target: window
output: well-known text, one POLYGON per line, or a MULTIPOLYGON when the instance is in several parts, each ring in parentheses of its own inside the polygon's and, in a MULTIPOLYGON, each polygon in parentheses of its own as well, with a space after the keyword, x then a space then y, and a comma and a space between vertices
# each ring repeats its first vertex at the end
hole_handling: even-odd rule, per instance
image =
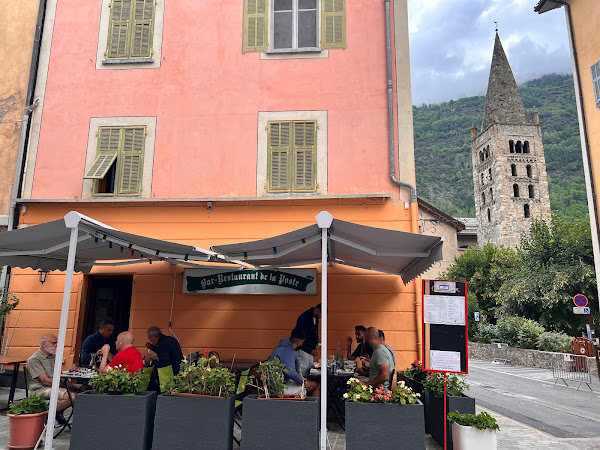
POLYGON ((523 148, 523 153, 525 154, 529 154, 530 152, 529 142, 528 141, 524 141, 523 148))
POLYGON ((493 202, 493 191, 491 187, 489 190, 489 198, 490 202, 493 202))
POLYGON ((487 214, 488 222, 491 222, 491 212, 489 208, 487 210, 487 214))
POLYGON ((346 31, 345 0, 245 0, 244 7, 244 37, 243 52, 266 51, 271 53, 308 52, 319 52, 323 49, 346 47, 346 31))
POLYGON ((513 191, 514 197, 519 197, 519 188, 518 184, 513 184, 513 191))
POLYGON ((481 184, 483 185, 485 184, 485 180, 484 175, 485 174, 481 173, 481 184))
POLYGON ((87 171, 84 178, 95 180, 94 187, 95 194, 107 194, 118 196, 139 195, 141 190, 143 159, 146 134, 146 126, 140 127, 101 127, 98 131, 97 155, 92 165, 87 171))
POLYGON ((480 161, 484 161, 484 155, 483 151, 480 151, 479 153, 479 157, 480 161))
POLYGON ((515 150, 517 154, 522 152, 522 145, 521 141, 517 141, 515 150))
POLYGON ((96 62, 96 69, 107 69, 156 68, 160 67, 162 47, 162 33, 164 18, 164 6, 165 0, 102 0, 102 14, 100 20, 100 29, 96 62))
POLYGON ((511 175, 516 177, 517 175, 517 169, 515 164, 511 164, 511 175))
POLYGON ((514 142, 515 141, 511 140, 509 142, 510 153, 514 153, 514 142))
POLYGON ((524 207, 524 217, 526 218, 530 218, 530 208, 528 204, 525 204, 524 207))
POLYGON ((529 185, 528 188, 528 190, 529 198, 533 199, 534 197, 534 189, 533 185, 529 185))
POLYGON ((482 205, 485 205, 485 193, 482 193, 481 196, 482 205))
POLYGON ((532 177, 532 169, 531 165, 527 165, 526 168, 527 177, 530 178, 532 177))
POLYGON ((591 68, 593 87, 596 106, 600 108, 600 60, 594 64, 591 68))

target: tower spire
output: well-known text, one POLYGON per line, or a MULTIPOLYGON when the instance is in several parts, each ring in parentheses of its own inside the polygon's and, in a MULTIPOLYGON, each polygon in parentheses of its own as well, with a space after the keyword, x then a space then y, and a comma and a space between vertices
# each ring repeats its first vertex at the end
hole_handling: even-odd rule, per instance
POLYGON ((491 65, 483 119, 482 124, 482 131, 486 129, 494 123, 514 124, 525 123, 529 123, 523 102, 521 97, 512 71, 502 45, 496 28, 495 40, 492 61, 491 65))

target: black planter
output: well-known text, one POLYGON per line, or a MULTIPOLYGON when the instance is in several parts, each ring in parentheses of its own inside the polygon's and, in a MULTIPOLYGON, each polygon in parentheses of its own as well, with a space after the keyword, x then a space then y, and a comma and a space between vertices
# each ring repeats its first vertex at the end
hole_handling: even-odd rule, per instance
POLYGON ((313 450, 319 448, 319 425, 320 411, 319 398, 308 397, 304 400, 260 399, 255 395, 249 395, 243 399, 243 411, 241 449, 279 450, 283 448, 288 449, 299 449, 313 450))
POLYGON ((411 378, 407 377, 400 372, 397 372, 398 380, 403 380, 407 386, 411 388, 415 393, 420 393, 420 400, 423 404, 425 424, 425 432, 430 434, 429 403, 429 392, 424 389, 424 384, 411 378))
POLYGON ((179 448, 183 449, 196 448, 219 449, 231 449, 233 444, 234 396, 228 398, 191 396, 171 396, 161 395, 157 397, 154 430, 153 448, 158 450, 179 448))
POLYGON ((362 450, 372 448, 416 449, 414 450, 425 449, 425 439, 423 406, 421 402, 413 405, 408 405, 373 403, 364 403, 346 402, 346 450, 362 450))
MULTIPOLYGON (((434 440, 442 446, 444 445, 443 438, 444 433, 443 431, 444 425, 443 398, 438 398, 433 395, 429 395, 430 433, 434 440)), ((463 414, 475 414, 475 399, 470 397, 464 396, 459 397, 451 396, 447 396, 447 408, 446 413, 457 411, 463 414)), ((446 420, 447 424, 447 449, 452 450, 452 432, 451 423, 446 420)))
POLYGON ((153 425, 156 403, 156 393, 146 391, 133 395, 99 395, 94 391, 88 391, 76 395, 70 443, 70 449, 100 449, 105 450, 111 442, 121 448, 146 450, 152 448, 153 432, 153 425))

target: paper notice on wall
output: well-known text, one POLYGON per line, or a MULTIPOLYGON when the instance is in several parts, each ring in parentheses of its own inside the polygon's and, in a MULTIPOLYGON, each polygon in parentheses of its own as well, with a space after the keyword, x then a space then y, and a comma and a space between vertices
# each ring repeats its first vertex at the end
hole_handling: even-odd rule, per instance
POLYGON ((424 322, 432 324, 459 325, 465 325, 465 302, 464 297, 459 296, 424 295, 424 322))
POLYGON ((460 361, 461 352, 442 351, 434 350, 430 350, 430 369, 435 370, 453 372, 461 372, 460 361))

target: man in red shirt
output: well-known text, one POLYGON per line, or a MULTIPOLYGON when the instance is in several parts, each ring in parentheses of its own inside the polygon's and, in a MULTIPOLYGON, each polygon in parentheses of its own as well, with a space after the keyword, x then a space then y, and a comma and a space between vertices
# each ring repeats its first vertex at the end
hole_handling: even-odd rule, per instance
POLYGON ((112 361, 108 364, 108 357, 110 350, 108 343, 104 345, 101 350, 102 354, 102 360, 98 372, 103 373, 109 370, 120 366, 130 373, 134 373, 143 368, 143 359, 141 353, 133 346, 134 342, 134 338, 131 332, 125 331, 118 335, 116 343, 116 348, 118 352, 112 359, 112 361))

